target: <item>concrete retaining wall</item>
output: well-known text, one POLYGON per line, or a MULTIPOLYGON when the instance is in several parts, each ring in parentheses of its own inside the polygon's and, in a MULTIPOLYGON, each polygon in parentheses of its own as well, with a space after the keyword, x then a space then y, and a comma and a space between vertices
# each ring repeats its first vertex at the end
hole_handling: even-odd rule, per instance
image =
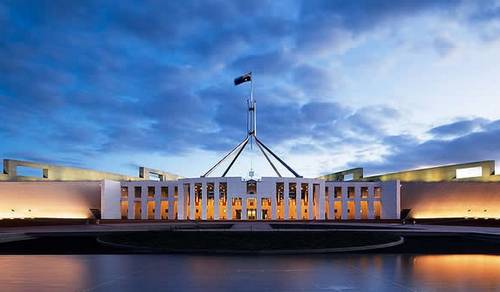
POLYGON ((500 218, 500 183, 488 182, 441 182, 437 183, 421 182, 408 182, 402 184, 401 193, 402 209, 411 209, 410 216, 414 218, 460 218, 467 217, 490 218, 500 218))
POLYGON ((100 204, 101 182, 97 181, 63 182, 45 182, 4 182, 0 183, 0 218, 91 218, 92 216, 89 209, 100 209, 100 204))

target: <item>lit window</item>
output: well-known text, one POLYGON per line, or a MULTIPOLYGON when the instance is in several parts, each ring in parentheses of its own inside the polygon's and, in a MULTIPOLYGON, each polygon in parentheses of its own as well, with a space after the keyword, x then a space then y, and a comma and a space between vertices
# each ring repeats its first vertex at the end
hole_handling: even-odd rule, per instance
POLYGON ((457 179, 475 177, 481 177, 482 175, 482 167, 480 166, 476 167, 474 167, 466 168, 456 169, 456 177, 457 179))

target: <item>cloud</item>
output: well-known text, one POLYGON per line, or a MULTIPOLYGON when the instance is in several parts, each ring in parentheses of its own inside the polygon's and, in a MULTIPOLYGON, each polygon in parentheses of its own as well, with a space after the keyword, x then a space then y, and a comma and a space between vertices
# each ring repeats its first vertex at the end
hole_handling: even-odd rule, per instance
POLYGON ((397 171, 424 166, 440 165, 445 164, 460 163, 469 161, 490 160, 500 156, 500 120, 493 121, 479 120, 464 120, 437 127, 431 129, 430 132, 437 134, 453 135, 454 138, 444 140, 438 137, 437 138, 421 141, 414 137, 407 135, 385 137, 384 142, 391 150, 388 155, 383 156, 382 161, 374 162, 366 161, 361 163, 369 173, 378 173, 392 171, 397 171), (478 123, 485 126, 473 132, 474 127, 478 123))
MULTIPOLYGON (((274 1, 229 2, 225 1, 193 1, 180 4, 173 1, 146 1, 138 5, 133 1, 7 1, 0 4, 0 107, 3 119, 0 125, 0 136, 5 142, 0 145, 1 153, 18 153, 22 157, 48 157, 54 161, 73 159, 72 164, 113 153, 150 153, 154 155, 183 155, 199 150, 218 152, 228 150, 246 135, 245 98, 248 93, 247 85, 233 87, 232 78, 249 70, 255 73, 255 90, 258 103, 258 133, 264 142, 291 152, 313 150, 323 154, 340 146, 352 149, 364 143, 372 145, 386 144, 396 158, 403 153, 420 158, 420 147, 440 153, 439 147, 469 136, 495 132, 494 123, 479 119, 462 121, 433 128, 428 132, 434 137, 426 144, 411 138, 411 133, 389 134, 388 127, 404 118, 397 107, 387 104, 343 103, 341 74, 357 74, 338 70, 350 54, 364 54, 358 44, 369 41, 363 38, 381 28, 397 29, 405 19, 427 14, 457 18, 456 9, 465 7, 458 1, 290 1, 285 3, 274 1)), ((479 8, 473 5, 464 14, 470 23, 495 22, 496 7, 479 8)), ((454 50, 454 39, 439 31, 433 44, 439 54, 446 55, 454 50)), ((407 165, 414 164, 419 159, 413 158, 407 165)), ((360 93, 365 85, 359 83, 360 93)))
POLYGON ((465 120, 461 120, 447 124, 438 126, 430 129, 428 132, 438 138, 442 138, 457 137, 465 135, 475 131, 481 130, 483 126, 489 124, 487 120, 482 118, 477 118, 475 119, 465 120))
POLYGON ((448 38, 442 37, 438 37, 434 39, 434 46, 436 50, 436 51, 440 56, 444 57, 450 54, 455 48, 455 44, 448 38))
POLYGON ((456 0, 442 1, 433 1, 429 0, 421 1, 372 1, 368 0, 364 1, 304 1, 302 5, 299 29, 297 40, 298 47, 306 52, 327 53, 327 51, 341 53, 349 49, 351 44, 364 33, 375 30, 382 25, 399 21, 404 18, 410 18, 415 17, 423 13, 438 13, 452 10, 460 5, 460 1, 456 0))
POLYGON ((316 66, 306 65, 308 64, 303 64, 294 68, 292 78, 294 85, 299 87, 307 95, 317 97, 332 96, 336 96, 334 91, 335 85, 333 79, 332 81, 333 74, 326 70, 316 66))
POLYGON ((294 66, 295 60, 285 52, 279 51, 267 52, 269 53, 256 54, 248 55, 240 58, 234 61, 232 65, 233 69, 237 72, 244 72, 253 71, 256 75, 277 74, 288 71, 294 66))

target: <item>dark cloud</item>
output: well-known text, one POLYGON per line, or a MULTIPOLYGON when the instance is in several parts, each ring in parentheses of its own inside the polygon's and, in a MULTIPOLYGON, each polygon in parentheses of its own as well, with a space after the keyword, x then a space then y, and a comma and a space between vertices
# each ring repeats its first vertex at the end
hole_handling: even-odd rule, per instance
MULTIPOLYGON (((346 144, 385 139, 397 154, 414 145, 401 138, 387 137, 385 125, 401 117, 395 109, 383 106, 355 109, 339 104, 330 70, 317 57, 349 45, 351 40, 384 24, 423 13, 450 13, 458 5, 457 1, 295 1, 283 3, 276 1, 194 1, 180 3, 173 1, 6 1, 0 3, 0 106, 3 120, 0 124, 1 152, 26 158, 49 157, 52 161, 65 160, 73 165, 86 158, 120 151, 167 154, 174 155, 200 149, 211 151, 227 150, 245 136, 245 99, 248 92, 247 85, 233 87, 232 78, 246 71, 255 71, 255 88, 258 105, 259 136, 267 143, 275 145, 292 140, 302 140, 292 151, 302 151, 335 147, 341 141, 346 144)), ((432 129, 433 135, 472 135, 465 124, 432 129)), ((439 40, 436 48, 446 54, 453 46, 439 40)), ((481 125, 484 133, 496 131, 492 123, 481 125)), ((440 142, 429 143, 426 149, 439 151, 440 142)), ((483 17, 493 18, 494 12, 483 12, 483 17)))
POLYGON ((233 62, 232 66, 235 71, 244 72, 252 71, 258 75, 261 74, 278 74, 289 71, 294 65, 297 61, 285 52, 279 51, 274 51, 269 53, 255 54, 249 55, 238 59, 233 62))
POLYGON ((391 136, 384 138, 384 144, 390 148, 389 154, 382 157, 383 161, 373 162, 367 161, 358 163, 364 166, 368 173, 378 173, 392 171, 398 171, 423 166, 448 164, 482 160, 491 160, 500 156, 500 120, 486 122, 485 120, 478 121, 485 127, 473 132, 470 125, 475 123, 473 119, 472 120, 460 121, 434 128, 430 131, 457 135, 461 136, 446 140, 438 138, 420 141, 414 137, 406 135, 402 136, 391 136))
POLYGON ((500 7, 498 6, 498 2, 490 0, 490 1, 486 0, 481 2, 481 5, 477 5, 475 10, 469 16, 471 21, 476 22, 488 22, 498 20, 500 19, 500 7))
POLYGON ((461 136, 482 129, 482 127, 489 124, 487 120, 480 118, 468 120, 461 120, 447 124, 438 126, 431 129, 428 132, 438 138, 445 138, 461 136))
POLYGON ((378 137, 385 133, 385 127, 387 123, 392 123, 396 121, 400 116, 399 112, 395 109, 387 106, 372 106, 361 108, 347 118, 343 125, 346 130, 349 130, 355 134, 356 136, 362 133, 366 136, 373 136, 378 137))
POLYGON ((314 97, 317 96, 335 96, 334 85, 332 81, 330 72, 318 67, 303 64, 295 68, 293 72, 293 81, 295 85, 303 89, 305 93, 314 97))
POLYGON ((416 17, 422 13, 432 11, 432 12, 449 13, 459 6, 461 1, 457 0, 435 1, 431 0, 417 1, 406 0, 394 2, 395 1, 373 1, 369 0, 355 1, 344 0, 334 1, 326 1, 312 0, 302 2, 299 32, 297 39, 297 45, 301 50, 318 52, 322 52, 326 50, 341 49, 343 43, 345 39, 354 38, 368 31, 371 31, 386 23, 404 18, 416 17))

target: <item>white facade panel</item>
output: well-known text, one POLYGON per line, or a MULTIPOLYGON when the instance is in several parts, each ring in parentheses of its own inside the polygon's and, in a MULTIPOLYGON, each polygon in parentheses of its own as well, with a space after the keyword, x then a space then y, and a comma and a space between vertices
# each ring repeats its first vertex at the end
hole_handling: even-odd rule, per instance
POLYGON ((120 219, 121 217, 120 209, 121 205, 120 203, 121 199, 121 183, 117 181, 107 180, 103 180, 101 184, 101 219, 120 219))

